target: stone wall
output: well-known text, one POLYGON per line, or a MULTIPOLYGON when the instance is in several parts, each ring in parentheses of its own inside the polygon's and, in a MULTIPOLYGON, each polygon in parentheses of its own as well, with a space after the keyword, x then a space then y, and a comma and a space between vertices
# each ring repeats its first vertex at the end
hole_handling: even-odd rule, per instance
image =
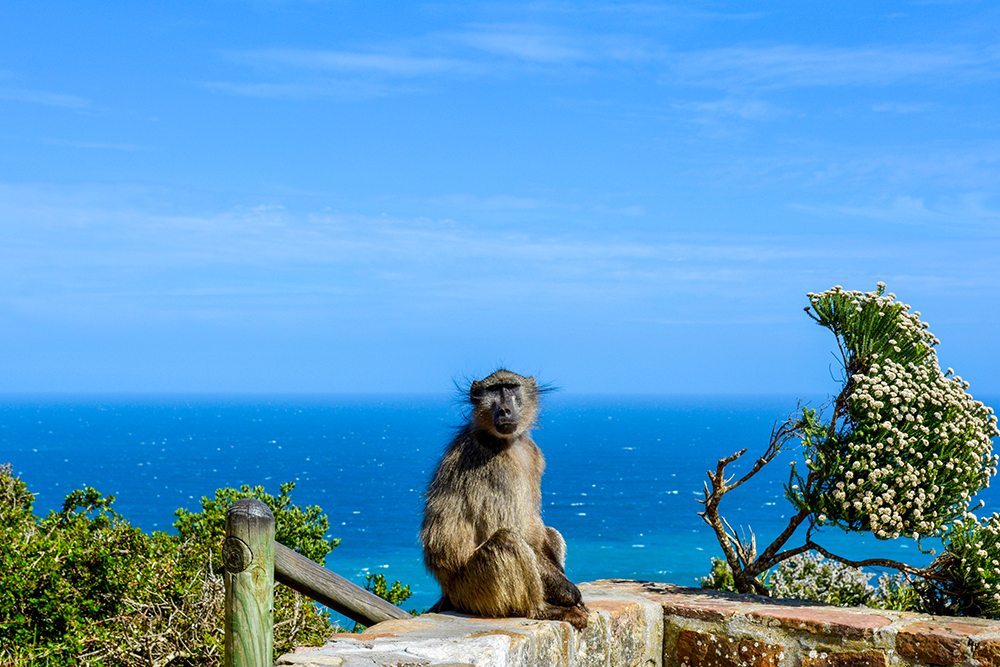
POLYGON ((482 619, 459 615, 427 614, 411 620, 383 622, 358 635, 337 635, 322 648, 303 648, 278 660, 278 665, 319 665, 409 667, 424 665, 474 665, 478 667, 543 667, 554 665, 569 667, 744 667, 911 667, 937 665, 1000 667, 1000 622, 969 618, 952 618, 859 608, 843 608, 630 580, 603 580, 579 586, 591 611, 588 629, 579 633, 564 623, 509 619, 482 619))

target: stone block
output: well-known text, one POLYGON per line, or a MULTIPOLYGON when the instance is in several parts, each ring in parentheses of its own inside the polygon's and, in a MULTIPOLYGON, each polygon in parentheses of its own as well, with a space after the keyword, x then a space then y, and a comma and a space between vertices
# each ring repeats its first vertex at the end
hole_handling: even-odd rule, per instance
POLYGON ((751 618, 758 619, 768 624, 776 624, 787 629, 800 630, 819 635, 853 638, 872 638, 875 630, 889 625, 892 620, 879 614, 860 611, 845 611, 831 607, 793 606, 774 605, 753 610, 748 613, 751 618))
POLYGON ((678 663, 684 667, 778 667, 780 660, 784 657, 785 649, 781 646, 762 642, 749 638, 733 638, 690 630, 681 630, 678 637, 676 653, 678 663))
POLYGON ((982 628, 959 622, 952 623, 944 622, 919 622, 910 624, 899 630, 896 639, 896 649, 900 655, 933 665, 955 665, 969 656, 970 635, 982 632, 982 628))
POLYGON ((974 643, 972 649, 973 658, 978 661, 980 667, 1000 667, 1000 639, 987 639, 989 640, 979 641, 974 643))
POLYGON ((581 666, 633 667, 638 665, 652 667, 662 665, 663 621, 662 608, 655 602, 627 592, 584 583, 580 589, 591 612, 588 627, 581 636, 582 642, 578 659, 581 666))
POLYGON ((884 652, 876 650, 849 652, 827 652, 812 650, 802 657, 802 667, 887 667, 887 659, 884 652))
POLYGON ((614 579, 594 581, 593 585, 640 596, 659 603, 667 614, 702 620, 724 620, 735 614, 737 610, 746 606, 747 598, 754 600, 754 596, 738 596, 708 589, 694 588, 651 582, 614 579))

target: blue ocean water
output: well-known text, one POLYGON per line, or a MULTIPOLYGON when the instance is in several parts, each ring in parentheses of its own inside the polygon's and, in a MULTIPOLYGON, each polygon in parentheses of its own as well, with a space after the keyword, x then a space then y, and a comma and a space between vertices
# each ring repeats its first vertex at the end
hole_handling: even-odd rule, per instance
MULTIPOLYGON (((225 486, 261 485, 276 495, 280 482, 295 481, 294 502, 320 505, 331 519, 330 535, 343 541, 328 557, 326 566, 361 585, 370 571, 410 585, 413 595, 406 608, 426 608, 435 602, 439 588, 423 569, 418 540, 422 493, 442 451, 461 421, 464 408, 450 396, 212 396, 10 397, 0 397, 0 463, 8 462, 36 496, 36 514, 60 508, 66 493, 86 485, 116 497, 115 508, 135 525, 147 530, 171 531, 176 508, 200 509, 200 499, 225 486)), ((727 471, 742 475, 766 447, 772 427, 797 409, 795 396, 622 397, 554 395, 548 395, 535 437, 548 462, 543 484, 543 519, 561 531, 568 544, 567 575, 579 582, 610 577, 640 578, 690 585, 709 571, 711 557, 722 554, 711 530, 697 515, 705 474, 719 459, 747 446, 748 454, 727 471)), ((721 509, 733 527, 751 527, 762 547, 781 531, 791 510, 782 493, 791 461, 801 462, 800 452, 783 453, 753 480, 725 497, 721 509)), ((930 560, 909 539, 884 542, 827 528, 816 540, 831 550, 853 558, 881 556, 921 565, 930 560)), ((994 488, 981 492, 988 512, 1000 507, 994 488)), ((813 397, 808 403, 818 408, 823 397, 813 397)), ((799 534, 788 545, 802 542, 799 534)))

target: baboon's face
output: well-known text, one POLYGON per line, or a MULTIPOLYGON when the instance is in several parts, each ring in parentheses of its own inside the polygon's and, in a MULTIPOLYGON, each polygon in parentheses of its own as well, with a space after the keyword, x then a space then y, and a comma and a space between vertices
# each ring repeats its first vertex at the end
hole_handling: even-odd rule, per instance
POLYGON ((521 385, 502 385, 495 390, 493 418, 496 429, 500 434, 508 435, 512 434, 517 430, 522 402, 523 402, 521 385))
POLYGON ((510 437, 518 433, 523 419, 525 392, 521 384, 504 382, 487 387, 477 387, 473 389, 472 398, 475 408, 475 417, 480 426, 499 437, 510 437))

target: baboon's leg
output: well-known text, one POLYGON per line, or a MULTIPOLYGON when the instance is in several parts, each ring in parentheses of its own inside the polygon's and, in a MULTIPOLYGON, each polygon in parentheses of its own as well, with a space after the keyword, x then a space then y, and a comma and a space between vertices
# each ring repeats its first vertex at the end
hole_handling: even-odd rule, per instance
POLYGON ((486 617, 530 616, 542 607, 542 587, 538 559, 531 548, 522 538, 512 531, 500 529, 478 548, 470 560, 449 582, 447 596, 457 609, 486 617))
POLYGON ((542 546, 542 556, 540 564, 540 572, 543 588, 543 596, 546 603, 560 607, 574 607, 582 604, 582 597, 577 587, 566 578, 564 570, 565 556, 566 549, 564 540, 559 532, 553 528, 547 526, 545 530, 546 537, 545 542, 542 546))
POLYGON ((546 539, 544 545, 544 552, 546 556, 562 570, 564 571, 565 565, 566 546, 565 541, 561 534, 554 528, 546 526, 545 529, 546 539))

